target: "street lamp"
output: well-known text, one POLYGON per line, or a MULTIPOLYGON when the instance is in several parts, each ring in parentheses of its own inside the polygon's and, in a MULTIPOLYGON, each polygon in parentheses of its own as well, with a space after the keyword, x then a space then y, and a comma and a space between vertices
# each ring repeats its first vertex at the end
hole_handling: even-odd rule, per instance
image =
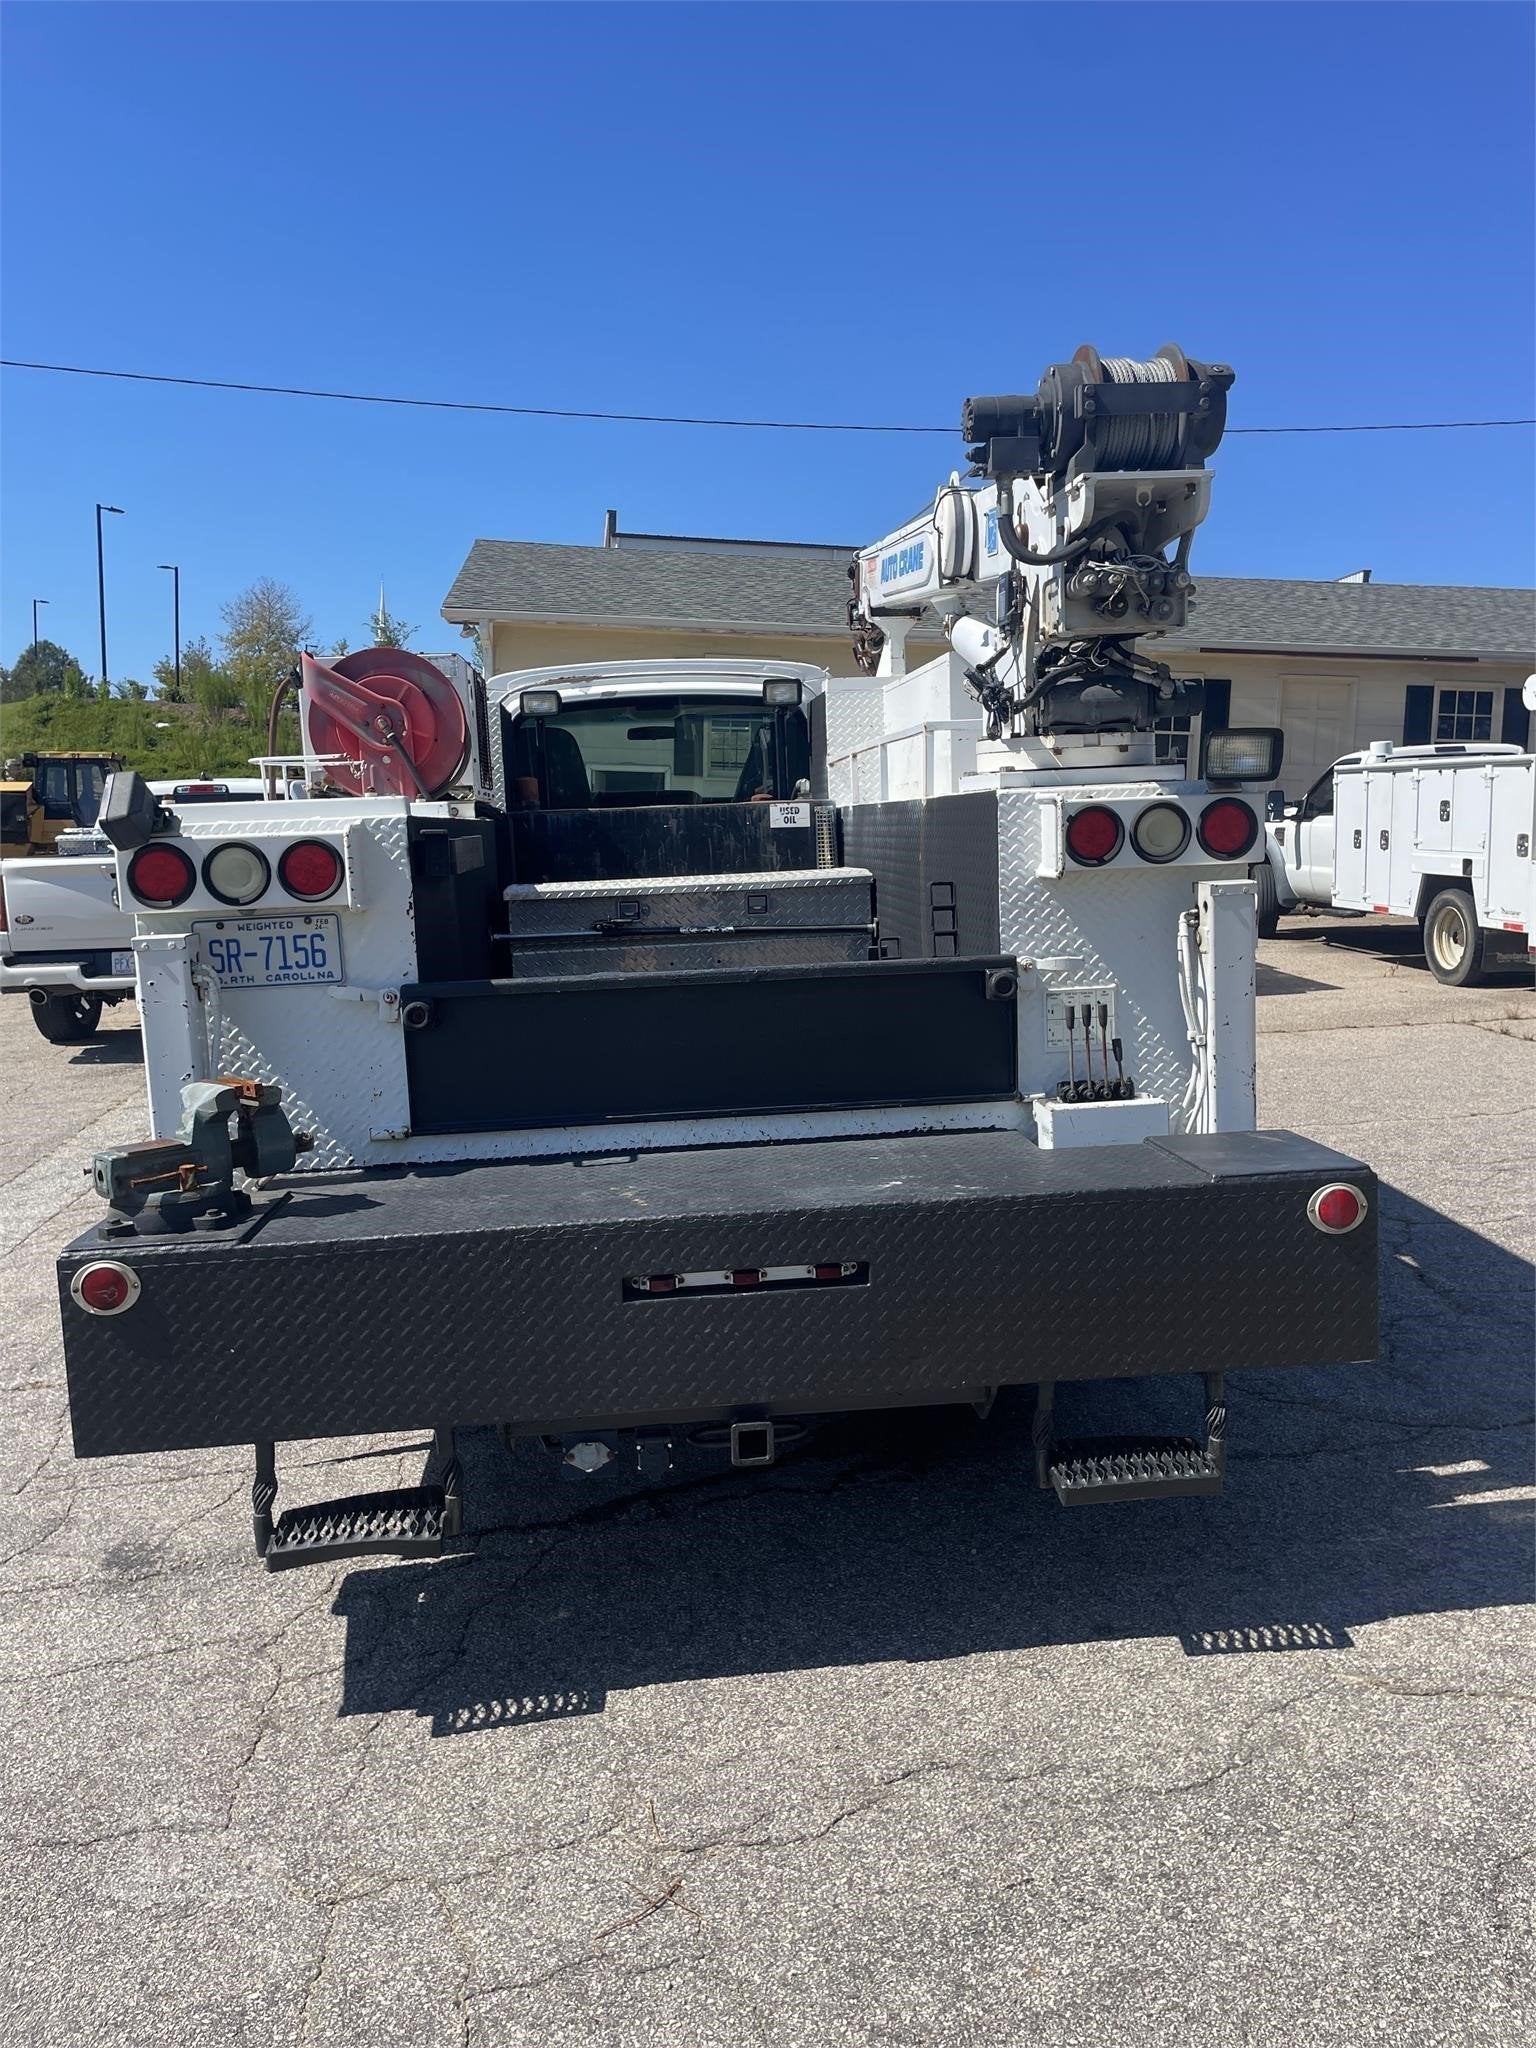
POLYGON ((156 566, 173 574, 174 657, 174 669, 176 698, 180 702, 181 694, 180 633, 179 624, 179 566, 172 564, 161 564, 156 566))
POLYGON ((104 565, 102 531, 102 516, 104 512, 121 515, 124 509, 97 502, 96 507, 96 530, 98 565, 98 585, 101 665, 101 681, 105 687, 108 683, 108 673, 104 581, 104 565))
POLYGON ((49 600, 34 598, 32 602, 32 646, 35 652, 38 644, 38 609, 40 605, 46 606, 49 600))

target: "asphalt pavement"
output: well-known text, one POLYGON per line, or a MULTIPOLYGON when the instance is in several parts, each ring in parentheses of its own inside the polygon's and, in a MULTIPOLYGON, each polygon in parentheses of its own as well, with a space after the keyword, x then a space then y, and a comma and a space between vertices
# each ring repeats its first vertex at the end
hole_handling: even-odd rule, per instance
MULTIPOLYGON (((81 1050, 45 1045, 18 999, 0 1002, 4 1098, 4 1474, 0 1924, 13 2048, 306 2048, 761 2048, 1317 2044, 1498 2048, 1531 2040, 1532 1333, 1536 999, 1528 980, 1456 993, 1433 983, 1406 934, 1315 919, 1261 948, 1260 1117, 1358 1153, 1383 1179, 1383 1356, 1366 1370, 1234 1376, 1227 1496, 1066 1513, 1030 1485, 1026 1405, 1005 1398, 990 1420, 928 1414, 831 1427, 769 1473, 730 1475, 696 1454, 662 1483, 565 1482, 538 1450, 465 1439, 471 1539, 453 1558, 265 1576, 249 1554, 248 1453, 216 1451, 76 1464, 70 1452, 53 1274, 56 1250, 100 1213, 79 1172, 91 1149, 140 1132, 143 1079, 131 1007, 81 1050)), ((425 1461, 420 1437, 283 1447, 285 1499, 415 1482, 425 1461)), ((1066 1424, 1188 1428, 1194 1382, 1077 1390, 1066 1424)))

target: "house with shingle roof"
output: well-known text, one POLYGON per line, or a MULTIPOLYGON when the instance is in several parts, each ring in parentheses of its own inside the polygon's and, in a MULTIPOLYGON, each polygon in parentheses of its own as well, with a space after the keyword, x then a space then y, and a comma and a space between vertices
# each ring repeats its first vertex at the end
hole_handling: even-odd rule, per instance
MULTIPOLYGON (((1529 744, 1529 719, 1519 686, 1536 665, 1536 592, 1526 589, 1374 583, 1361 572, 1338 582, 1202 577, 1186 627, 1142 644, 1178 674, 1206 680, 1206 722, 1280 726, 1286 731, 1285 787, 1298 794, 1339 756, 1373 741, 1504 739, 1529 744)), ((749 541, 623 532, 610 511, 599 546, 477 539, 443 603, 444 620, 477 634, 488 673, 595 660, 716 654, 815 662, 840 675, 853 672, 846 616, 853 545, 749 541)), ((1159 744, 1169 758, 1198 745, 1199 719, 1169 718, 1159 744)), ((942 649, 940 636, 915 633, 908 642, 909 666, 942 649)))

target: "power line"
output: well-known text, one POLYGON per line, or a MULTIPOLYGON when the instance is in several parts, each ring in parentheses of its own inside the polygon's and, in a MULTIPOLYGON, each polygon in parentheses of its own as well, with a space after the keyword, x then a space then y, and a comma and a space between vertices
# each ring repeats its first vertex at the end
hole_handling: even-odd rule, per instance
MULTIPOLYGON (((518 405, 345 391, 0 358, 0 367, 198 389, 296 397, 339 402, 505 416, 614 423, 841 434, 956 436, 957 428, 914 424, 831 422, 697 416, 518 405)), ((1227 435, 1345 434, 1504 428, 1536 426, 1536 417, 1520 418, 1314 425, 1228 426, 1227 435)))

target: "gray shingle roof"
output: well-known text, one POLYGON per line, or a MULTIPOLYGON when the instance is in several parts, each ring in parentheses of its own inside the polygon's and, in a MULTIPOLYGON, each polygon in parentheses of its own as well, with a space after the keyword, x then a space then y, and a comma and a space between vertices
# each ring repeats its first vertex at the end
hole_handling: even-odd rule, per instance
MULTIPOLYGON (((483 618, 552 622, 715 626, 724 629, 824 635, 846 629, 847 577, 835 562, 770 554, 651 551, 477 539, 443 604, 444 616, 455 621, 483 618)), ((1227 651, 1475 655, 1524 661, 1536 658, 1536 591, 1490 587, 1370 584, 1198 577, 1198 601, 1188 626, 1162 644, 1227 651)))

